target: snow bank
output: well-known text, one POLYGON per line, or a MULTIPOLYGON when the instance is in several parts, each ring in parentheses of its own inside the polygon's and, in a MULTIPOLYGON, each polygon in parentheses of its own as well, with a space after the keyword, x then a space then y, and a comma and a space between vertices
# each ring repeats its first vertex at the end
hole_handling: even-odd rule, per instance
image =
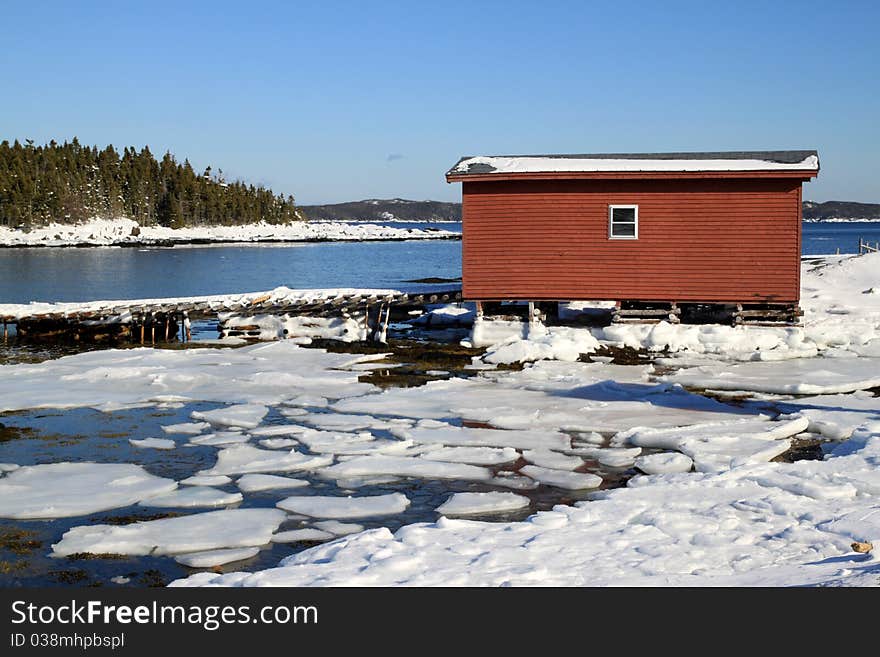
POLYGON ((282 225, 274 225, 263 222, 238 226, 205 226, 174 229, 158 226, 139 226, 137 222, 126 218, 108 219, 97 218, 80 224, 52 224, 32 229, 28 232, 0 226, 0 247, 17 246, 101 246, 143 244, 198 243, 342 241, 436 239, 460 237, 460 233, 444 230, 425 230, 413 228, 396 228, 375 224, 356 224, 344 222, 298 222, 282 225))
MULTIPOLYGON (((773 361, 814 357, 829 352, 844 350, 851 355, 880 357, 880 296, 874 292, 880 285, 880 252, 858 256, 803 261, 801 274, 802 284, 801 306, 804 310, 803 327, 775 327, 673 324, 664 321, 654 324, 626 323, 597 328, 542 327, 517 321, 483 319, 474 323, 470 342, 476 347, 489 347, 482 360, 491 363, 523 362, 544 359, 573 360, 580 354, 590 354, 600 346, 624 347, 689 356, 696 354, 723 361, 773 361)), ((563 316, 574 314, 568 307, 576 304, 567 304, 563 316)))
POLYGON ((19 519, 49 519, 84 515, 128 506, 145 499, 171 492, 178 486, 175 481, 151 475, 140 466, 131 464, 71 463, 66 462, 22 467, 13 470, 0 479, 0 517, 19 519))
POLYGON ((876 585, 876 559, 853 553, 849 547, 852 540, 880 541, 880 519, 875 498, 880 486, 880 422, 866 424, 826 460, 748 465, 717 474, 697 473, 663 474, 631 479, 628 487, 593 493, 592 500, 539 513, 522 522, 494 523, 447 519, 405 526, 393 534, 386 529, 371 530, 288 557, 277 567, 254 573, 202 574, 174 582, 174 586, 215 585, 252 586, 360 585, 463 586, 536 586, 661 585, 768 586, 830 584, 876 585))

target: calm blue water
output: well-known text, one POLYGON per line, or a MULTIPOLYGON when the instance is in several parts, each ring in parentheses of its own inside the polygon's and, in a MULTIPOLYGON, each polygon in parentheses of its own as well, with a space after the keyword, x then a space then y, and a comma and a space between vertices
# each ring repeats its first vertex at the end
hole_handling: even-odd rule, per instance
POLYGON ((68 248, 0 249, 0 303, 24 303, 32 301, 68 301, 188 296, 267 290, 279 286, 298 288, 363 287, 406 289, 425 286, 405 283, 410 280, 432 277, 453 279, 461 276, 461 242, 456 240, 352 243, 339 242, 257 245, 235 245, 159 248, 68 248))
POLYGON ((844 223, 816 222, 803 224, 802 239, 802 253, 806 255, 833 254, 839 249, 840 253, 858 253, 859 238, 873 243, 880 241, 880 222, 860 222, 844 223))
MULTIPOLYGON (((142 248, 0 249, 0 303, 25 303, 33 300, 50 301, 68 301, 205 295, 266 290, 282 285, 294 288, 333 287, 385 287, 411 289, 417 285, 405 281, 431 277, 455 279, 461 276, 461 242, 442 240, 434 241, 199 246, 167 248, 142 248)), ((803 254, 856 253, 859 237, 874 242, 880 241, 880 222, 865 223, 804 223, 802 244, 803 254)), ((460 224, 440 224, 445 229, 460 230, 460 224)), ((439 224, 412 224, 412 227, 434 227, 439 224)))

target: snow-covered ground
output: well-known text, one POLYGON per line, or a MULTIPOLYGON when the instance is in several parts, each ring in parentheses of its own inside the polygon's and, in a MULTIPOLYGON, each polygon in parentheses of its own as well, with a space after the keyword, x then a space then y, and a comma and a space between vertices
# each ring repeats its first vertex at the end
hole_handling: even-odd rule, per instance
POLYGON ((164 440, 216 446, 215 464, 180 481, 157 477, 136 464, 0 464, 0 517, 21 519, 83 516, 91 511, 128 505, 193 507, 184 515, 122 526, 77 522, 50 548, 55 556, 86 552, 167 555, 193 567, 224 566, 224 572, 199 572, 173 585, 878 585, 880 566, 874 555, 853 552, 852 542, 880 542, 880 288, 880 256, 864 256, 806 269, 804 276, 804 328, 655 325, 533 331, 509 336, 476 360, 476 375, 433 381, 419 387, 382 389, 359 380, 372 356, 335 354, 282 341, 231 349, 159 350, 146 348, 85 353, 42 363, 0 366, 0 411, 48 407, 113 409, 206 401, 224 404, 220 409, 191 413, 191 422, 168 424, 164 440), (361 518, 394 516, 407 510, 413 494, 357 492, 359 487, 398 481, 445 480, 470 481, 479 494, 454 494, 436 507, 437 521, 362 531, 361 518), (465 518, 528 510, 531 490, 579 490, 579 501, 504 523, 465 518), (236 572, 236 563, 273 543, 326 541, 258 572, 236 572), (608 345, 630 344, 664 356, 634 367, 576 358, 608 345), (607 488, 596 462, 638 472, 621 488, 607 488), (490 357, 506 344, 525 365, 520 369, 495 368, 490 357), (779 456, 803 442, 816 446, 823 457, 787 462, 779 456), (351 494, 316 495, 305 476, 334 481, 351 494), (250 495, 276 495, 276 509, 247 508, 250 495), (265 423, 274 410, 285 422, 265 423), (292 518, 302 524, 295 529, 282 526, 292 518))
POLYGON ((104 219, 98 218, 80 224, 52 224, 32 229, 28 232, 0 226, 0 247, 21 246, 105 246, 137 244, 261 242, 340 241, 434 239, 459 237, 460 233, 441 229, 427 230, 412 228, 396 228, 375 224, 356 224, 345 222, 296 222, 284 225, 261 223, 236 226, 208 226, 174 229, 158 226, 139 226, 136 221, 125 218, 104 219))

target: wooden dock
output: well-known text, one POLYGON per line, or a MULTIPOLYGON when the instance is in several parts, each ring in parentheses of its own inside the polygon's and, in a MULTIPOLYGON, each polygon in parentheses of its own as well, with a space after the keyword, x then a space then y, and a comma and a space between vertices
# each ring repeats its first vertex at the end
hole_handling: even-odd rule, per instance
POLYGON ((230 295, 163 299, 53 303, 10 304, 0 305, 0 319, 4 339, 8 339, 13 326, 19 339, 44 340, 104 341, 128 339, 135 342, 148 343, 191 340, 191 321, 218 319, 222 316, 293 315, 316 317, 347 316, 362 318, 367 325, 374 327, 379 322, 387 323, 392 316, 403 317, 409 312, 432 304, 453 303, 461 300, 461 287, 439 289, 422 289, 417 291, 337 289, 300 290, 280 288, 267 292, 230 295))

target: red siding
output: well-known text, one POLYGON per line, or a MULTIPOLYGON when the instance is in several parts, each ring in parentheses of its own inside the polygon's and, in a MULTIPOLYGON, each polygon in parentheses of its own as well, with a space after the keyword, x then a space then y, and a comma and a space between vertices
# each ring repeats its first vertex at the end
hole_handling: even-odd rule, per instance
POLYGON ((463 182, 463 291, 466 299, 572 300, 581 299, 691 301, 761 301, 796 302, 799 298, 800 250, 800 180, 764 178, 760 179, 663 180, 467 181, 463 182), (608 240, 608 205, 633 203, 639 206, 638 240, 608 240))

